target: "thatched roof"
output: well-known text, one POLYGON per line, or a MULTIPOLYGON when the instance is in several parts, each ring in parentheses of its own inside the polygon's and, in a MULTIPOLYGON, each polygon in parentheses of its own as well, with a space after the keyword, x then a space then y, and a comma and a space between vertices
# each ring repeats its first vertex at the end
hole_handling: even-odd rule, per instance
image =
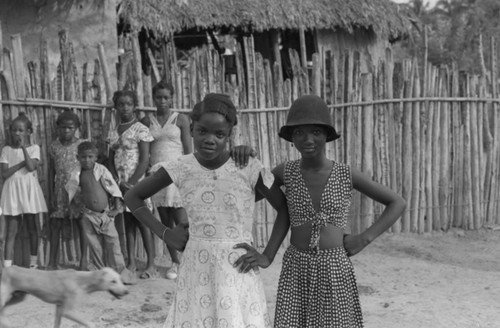
POLYGON ((406 19, 398 13, 397 5, 388 0, 122 0, 119 13, 120 17, 134 29, 146 28, 160 35, 168 35, 187 29, 195 28, 236 27, 258 31, 273 29, 296 29, 302 26, 307 29, 340 29, 352 32, 357 28, 371 30, 378 34, 394 39, 399 38, 407 32, 406 19))

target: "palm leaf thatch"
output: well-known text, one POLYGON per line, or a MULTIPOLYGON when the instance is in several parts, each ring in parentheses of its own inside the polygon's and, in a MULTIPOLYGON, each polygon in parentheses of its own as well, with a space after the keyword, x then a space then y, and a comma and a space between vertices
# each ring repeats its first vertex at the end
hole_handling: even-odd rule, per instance
POLYGON ((397 5, 388 0, 122 0, 119 16, 135 30, 146 28, 160 35, 169 35, 186 29, 197 28, 236 27, 245 30, 263 31, 273 29, 297 29, 301 27, 308 29, 338 29, 345 30, 351 33, 356 29, 362 29, 371 30, 381 36, 386 36, 392 39, 398 39, 407 33, 407 23, 406 18, 399 14, 397 5))

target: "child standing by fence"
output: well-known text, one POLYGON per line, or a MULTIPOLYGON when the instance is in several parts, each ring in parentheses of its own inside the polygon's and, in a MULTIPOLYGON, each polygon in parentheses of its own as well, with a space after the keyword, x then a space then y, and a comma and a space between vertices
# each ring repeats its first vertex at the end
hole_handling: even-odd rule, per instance
MULTIPOLYGON (((359 171, 346 165, 326 158, 325 151, 326 143, 334 140, 339 137, 332 125, 327 105, 322 99, 316 96, 303 96, 293 103, 288 114, 286 125, 280 129, 280 137, 292 142, 301 155, 300 159, 287 162, 275 167, 274 172, 277 180, 284 186, 290 216, 291 232, 291 243, 284 255, 278 289, 274 328, 333 327, 363 327, 361 310, 353 266, 348 256, 355 255, 391 226, 404 211, 406 204, 402 198, 386 187, 375 182, 359 171), (374 224, 361 234, 354 236, 343 234, 346 228, 347 216, 351 202, 351 192, 353 188, 387 207, 374 224)), ((237 245, 249 249, 249 254, 236 262, 247 270, 256 266, 263 256, 247 245, 237 245)), ((281 225, 275 235, 275 228, 270 240, 273 250, 273 258, 276 250, 275 243, 281 243, 286 234, 287 225, 281 225)))
POLYGON ((88 270, 88 247, 85 235, 82 228, 82 223, 80 219, 80 209, 74 205, 80 203, 78 194, 72 202, 69 201, 65 186, 68 181, 71 172, 78 166, 77 155, 77 148, 84 140, 77 138, 75 134, 80 125, 80 121, 77 115, 71 111, 68 110, 63 112, 57 117, 56 124, 58 138, 51 143, 48 153, 51 159, 51 163, 50 167, 54 169, 54 188, 50 218, 50 255, 48 269, 57 269, 60 239, 62 234, 63 239, 70 237, 73 231, 73 224, 76 224, 78 228, 81 253, 79 268, 81 270, 88 270), (64 233, 67 231, 71 233, 64 233))
POLYGON ((3 210, 6 222, 6 235, 5 258, 4 267, 11 266, 14 253, 14 246, 16 235, 24 220, 27 226, 30 240, 30 268, 37 268, 38 235, 36 221, 36 214, 47 212, 47 208, 41 187, 38 181, 37 169, 40 158, 40 148, 37 144, 30 145, 30 135, 33 131, 31 122, 24 113, 20 113, 10 124, 10 137, 11 143, 3 148, 0 157, 0 166, 4 183, 0 200, 0 206, 3 210))
POLYGON ((110 266, 122 275, 123 282, 129 284, 135 283, 135 273, 132 273, 125 268, 125 261, 121 250, 117 232, 114 222, 114 217, 124 209, 121 203, 122 194, 117 184, 106 167, 96 162, 98 155, 98 148, 92 143, 87 141, 79 144, 77 154, 79 165, 73 169, 66 186, 70 203, 76 194, 81 191, 81 199, 83 203, 82 212, 82 227, 88 241, 95 265, 100 269, 106 266, 110 266))
MULTIPOLYGON (((150 144, 153 140, 148 128, 137 119, 136 114, 136 108, 138 101, 135 92, 123 90, 115 92, 113 96, 113 102, 120 118, 120 122, 115 130, 110 131, 109 141, 110 145, 110 171, 117 180, 123 194, 143 178, 146 171, 149 165, 149 156, 150 144)), ((126 249, 122 251, 128 255, 128 269, 134 273, 137 269, 135 256, 136 248, 136 238, 137 228, 140 231, 147 257, 147 262, 145 271, 139 276, 142 278, 148 278, 152 277, 156 274, 156 270, 154 266, 154 254, 153 237, 150 230, 134 217, 132 213, 126 208, 122 220, 123 221, 126 235, 126 249)), ((123 225, 118 221, 117 227, 120 231, 123 225)))
POLYGON ((286 201, 279 187, 274 187, 272 174, 256 159, 250 158, 247 166, 241 169, 230 156, 227 146, 232 130, 236 122, 236 109, 227 95, 208 94, 203 101, 195 105, 191 115, 193 123, 192 132, 195 153, 182 156, 178 160, 166 163, 153 175, 142 181, 125 195, 125 201, 136 216, 147 225, 168 244, 181 249, 187 236, 181 224, 172 231, 156 220, 149 209, 144 204, 144 200, 173 182, 179 188, 189 220, 189 236, 179 269, 175 299, 163 327, 198 327, 202 326, 235 327, 271 327, 262 281, 257 270, 243 274, 233 267, 234 263, 245 251, 232 248, 238 242, 252 243, 253 214, 256 193, 266 198, 278 211, 278 217, 287 217, 286 201))
MULTIPOLYGON (((190 134, 190 126, 189 119, 186 115, 171 111, 171 107, 174 91, 172 85, 163 81, 156 84, 153 88, 153 99, 157 109, 156 114, 150 113, 141 121, 149 128, 154 140, 151 144, 150 151, 150 162, 152 166, 152 173, 160 167, 157 163, 175 160, 184 154, 188 154, 192 152, 192 142, 190 134)), ((185 211, 182 205, 182 201, 176 186, 172 184, 159 192, 152 197, 153 204, 157 209, 161 220, 164 225, 171 228, 183 220, 187 220, 185 211)), ((179 261, 177 252, 174 248, 167 246, 172 262, 172 267, 167 271, 166 277, 170 279, 176 279, 179 261)))

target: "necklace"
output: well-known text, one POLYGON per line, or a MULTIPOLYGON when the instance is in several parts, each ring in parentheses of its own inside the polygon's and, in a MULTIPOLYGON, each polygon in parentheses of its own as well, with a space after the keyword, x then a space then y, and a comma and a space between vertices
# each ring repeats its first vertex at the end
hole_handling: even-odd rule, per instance
POLYGON ((127 122, 119 123, 119 125, 125 125, 135 122, 136 118, 134 117, 133 119, 127 122))

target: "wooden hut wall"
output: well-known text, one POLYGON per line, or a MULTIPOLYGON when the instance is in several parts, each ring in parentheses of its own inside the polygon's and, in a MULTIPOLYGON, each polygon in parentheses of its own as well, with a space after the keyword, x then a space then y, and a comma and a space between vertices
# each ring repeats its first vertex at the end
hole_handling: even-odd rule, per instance
POLYGON ((389 42, 378 37, 371 31, 369 31, 362 29, 356 29, 353 34, 342 31, 335 31, 320 29, 315 31, 315 38, 319 52, 324 52, 329 51, 337 57, 347 50, 358 52, 366 59, 360 62, 360 71, 364 73, 371 71, 371 66, 380 60, 385 58, 385 49, 389 46, 389 42))
MULTIPOLYGON (((364 170, 369 176, 391 187, 407 199, 409 206, 401 219, 390 229, 395 232, 424 232, 458 227, 473 229, 498 224, 499 174, 497 164, 500 158, 499 136, 498 87, 485 77, 461 74, 456 67, 436 67, 428 65, 424 76, 419 75, 416 59, 393 63, 391 50, 386 48, 384 58, 370 66, 369 72, 362 72, 362 63, 368 61, 364 53, 350 50, 337 53, 327 50, 313 55, 312 68, 304 68, 297 51, 290 51, 294 78, 283 80, 276 64, 254 51, 252 35, 236 46, 237 76, 228 79, 219 56, 210 44, 192 52, 189 59, 181 63, 176 61, 175 50, 166 45, 162 57, 166 59, 160 72, 138 77, 135 68, 140 58, 132 55, 128 60, 129 68, 118 67, 124 74, 119 85, 131 87, 152 85, 156 75, 168 74, 176 89, 176 110, 187 111, 208 92, 228 92, 239 108, 239 121, 233 143, 252 145, 266 166, 272 167, 286 160, 300 158, 296 149, 276 135, 286 120, 287 109, 294 98, 309 93, 321 95, 330 105, 333 123, 343 137, 327 146, 328 157, 364 170), (128 79, 152 79, 144 84, 128 79)), ((38 62, 20 63, 22 47, 5 52, 3 59, 1 114, 0 119, 7 138, 9 124, 19 111, 26 112, 34 124, 35 130, 32 140, 42 146, 42 159, 39 171, 41 185, 49 201, 52 194, 48 164, 47 147, 55 137, 55 119, 64 107, 75 111, 82 119, 81 136, 101 142, 112 121, 111 109, 102 104, 114 90, 107 90, 106 75, 98 57, 93 63, 73 63, 70 52, 62 51, 62 69, 56 80, 48 81, 43 54, 38 62), (71 90, 72 99, 65 97, 67 90, 71 90), (72 70, 72 79, 63 73, 72 70)), ((375 221, 383 207, 354 191, 349 226, 353 232, 360 232, 375 221)), ((275 212, 263 201, 257 204, 255 232, 257 246, 263 246, 270 234, 275 212)), ((75 259, 70 246, 63 254, 66 260, 75 259)), ((492 58, 491 76, 496 76, 496 58, 492 58)), ((162 245, 157 243, 157 252, 166 252, 162 245)), ((1 145, 5 144, 4 136, 0 133, 1 145)), ((152 73, 160 69, 153 66, 152 73)), ((144 111, 154 108, 140 108, 144 111)))

